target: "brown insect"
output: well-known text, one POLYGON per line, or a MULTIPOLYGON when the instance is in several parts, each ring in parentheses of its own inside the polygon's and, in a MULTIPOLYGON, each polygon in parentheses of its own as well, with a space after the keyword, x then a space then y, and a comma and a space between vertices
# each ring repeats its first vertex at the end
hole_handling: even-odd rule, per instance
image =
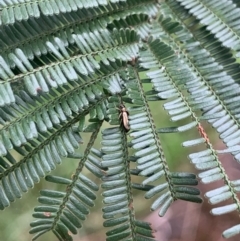
POLYGON ((133 66, 135 66, 137 62, 137 57, 134 57, 130 60, 132 61, 127 62, 133 66))
POLYGON ((208 144, 210 141, 204 129, 201 125, 202 124, 198 124, 198 128, 197 126, 199 132, 202 138, 203 137, 208 144))
POLYGON ((120 104, 119 108, 117 109, 120 111, 119 118, 121 118, 121 122, 126 132, 128 132, 130 129, 128 117, 129 114, 126 108, 123 104, 120 104))

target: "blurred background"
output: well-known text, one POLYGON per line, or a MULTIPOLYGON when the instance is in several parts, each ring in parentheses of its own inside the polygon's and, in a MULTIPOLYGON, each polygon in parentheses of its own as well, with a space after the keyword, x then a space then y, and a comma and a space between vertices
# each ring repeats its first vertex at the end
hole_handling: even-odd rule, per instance
MULTIPOLYGON (((153 227, 156 231, 156 240, 163 241, 220 241, 225 240, 220 236, 224 230, 234 225, 239 223, 239 218, 236 213, 232 213, 218 217, 214 217, 209 213, 211 206, 204 197, 204 193, 209 190, 213 189, 222 185, 222 182, 217 182, 207 185, 199 184, 199 188, 204 199, 203 204, 188 203, 183 201, 177 201, 172 205, 163 218, 158 217, 157 212, 150 213, 150 206, 154 199, 148 200, 144 200, 144 192, 138 191, 134 191, 134 206, 137 218, 151 222, 153 227)), ((32 216, 33 208, 39 205, 37 201, 40 189, 46 189, 63 190, 64 187, 49 183, 42 179, 40 183, 36 184, 34 189, 23 195, 22 199, 18 200, 0 214, 0 241, 30 241, 33 236, 28 233, 30 228, 29 223, 35 219, 32 216)), ((160 138, 170 170, 173 171, 189 171, 197 174, 197 171, 189 161, 188 154, 198 151, 200 147, 183 148, 181 142, 199 137, 198 131, 191 130, 183 133, 160 134, 160 138)), ((102 203, 101 188, 97 194, 98 198, 96 202, 96 206, 92 209, 90 214, 84 223, 84 227, 79 231, 78 235, 74 236, 74 241, 101 241, 105 240, 105 234, 106 230, 101 226, 103 221, 101 209, 102 203)), ((167 113, 163 110, 162 103, 154 102, 151 105, 153 115, 157 128, 161 127, 178 126, 188 123, 189 120, 175 123, 170 121, 167 113)), ((50 174, 70 178, 77 165, 77 160, 67 159, 50 174)), ((239 166, 230 155, 221 155, 221 159, 231 179, 236 179, 239 175, 239 166)), ((223 149, 224 145, 218 138, 217 133, 206 123, 203 125, 215 149, 223 149)), ((37 239, 40 241, 57 241, 57 239, 52 233, 48 233, 37 239)), ((100 148, 101 144, 101 136, 99 136, 95 144, 95 148, 100 148)), ((92 178, 98 183, 101 181, 86 171, 86 175, 92 178)), ((82 153, 87 142, 80 146, 78 151, 82 153)), ((239 237, 233 237, 228 241, 236 241, 240 239, 239 237)), ((83 135, 83 140, 88 140, 88 135, 83 135)), ((104 128, 108 127, 106 122, 104 128)))

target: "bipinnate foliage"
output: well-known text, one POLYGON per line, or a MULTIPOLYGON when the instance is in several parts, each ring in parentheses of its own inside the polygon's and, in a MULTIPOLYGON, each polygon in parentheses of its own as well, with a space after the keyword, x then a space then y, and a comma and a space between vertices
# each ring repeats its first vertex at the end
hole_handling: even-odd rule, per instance
MULTIPOLYGON (((240 180, 231 180, 219 160, 219 154, 230 152, 238 163, 240 159, 240 96, 239 80, 240 34, 240 6, 238 1, 212 0, 168 0, 161 2, 150 0, 60 0, 22 1, 0 0, 0 203, 0 209, 4 209, 30 189, 44 177, 46 181, 61 184, 65 191, 49 190, 41 190, 39 200, 40 205, 34 209, 33 217, 37 219, 31 223, 30 233, 34 234, 33 240, 51 230, 59 240, 72 240, 72 234, 76 234, 94 205, 99 187, 95 181, 84 174, 85 168, 100 179, 103 199, 103 226, 107 227, 106 240, 154 240, 154 232, 150 224, 136 219, 134 205, 133 189, 138 189, 144 192, 147 199, 155 197, 150 210, 158 210, 159 216, 163 216, 172 203, 179 199, 198 203, 202 201, 197 185, 197 178, 191 172, 171 172, 160 141, 161 135, 176 132, 183 133, 198 130, 199 138, 186 140, 182 145, 189 148, 199 145, 198 151, 192 148, 189 158, 199 171, 198 176, 201 181, 206 184, 222 179, 222 186, 205 194, 211 204, 217 204, 228 199, 232 199, 232 204, 219 206, 211 211, 214 216, 234 211, 240 213, 240 203, 237 194, 240 189, 240 180), (152 115, 149 103, 153 101, 160 104, 164 99, 164 106, 175 126, 162 128, 157 127, 152 115), (75 158, 78 164, 71 177, 48 175, 64 158, 75 158), (215 128, 226 145, 224 150, 214 149, 203 126, 205 120, 215 128), (118 108, 123 103, 129 113, 128 120, 124 119, 118 108), (96 139, 101 134, 102 146, 99 150, 94 147, 96 139), (76 150, 84 141, 86 148, 80 152, 76 150), (125 123, 129 121, 130 131, 126 132, 125 123), (81 138, 84 132, 90 133, 89 138, 81 138), (106 128, 101 127, 107 122, 112 126, 106 128), (153 89, 147 90, 151 83, 153 89)), ((222 232, 225 239, 240 233, 240 223, 222 232)))

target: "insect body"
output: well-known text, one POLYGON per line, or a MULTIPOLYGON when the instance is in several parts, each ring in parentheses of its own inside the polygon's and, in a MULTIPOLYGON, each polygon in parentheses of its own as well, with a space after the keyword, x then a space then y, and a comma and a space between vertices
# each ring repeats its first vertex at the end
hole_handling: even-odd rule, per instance
POLYGON ((120 104, 119 111, 120 111, 119 118, 121 118, 121 121, 123 125, 125 130, 126 130, 127 133, 130 129, 128 118, 129 113, 128 112, 126 109, 126 107, 122 104, 120 104))

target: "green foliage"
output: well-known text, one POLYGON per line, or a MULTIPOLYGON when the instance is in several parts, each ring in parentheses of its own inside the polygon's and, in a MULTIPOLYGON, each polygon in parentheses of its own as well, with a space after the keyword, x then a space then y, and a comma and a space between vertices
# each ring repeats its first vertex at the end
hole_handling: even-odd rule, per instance
MULTIPOLYGON (((46 232, 52 231, 59 240, 72 240, 72 234, 76 234, 94 205, 97 198, 96 192, 100 189, 95 178, 86 177, 84 170, 88 170, 101 181, 103 201, 103 226, 109 228, 106 232, 107 240, 154 240, 154 232, 149 223, 138 220, 135 215, 133 189, 144 191, 146 200, 155 197, 150 210, 158 210, 159 216, 163 216, 173 202, 179 199, 197 203, 201 203, 200 191, 195 187, 198 183, 196 175, 186 172, 172 172, 160 140, 162 134, 178 132, 184 135, 188 131, 198 130, 200 137, 184 141, 182 146, 191 148, 190 160, 199 171, 198 178, 206 184, 222 179, 222 187, 210 191, 205 194, 211 204, 217 204, 228 199, 232 199, 232 204, 220 206, 212 209, 212 215, 220 215, 233 211, 240 212, 240 204, 238 196, 240 180, 231 180, 219 160, 219 155, 223 153, 231 153, 238 162, 240 161, 239 59, 240 55, 239 5, 238 1, 212 0, 168 0, 161 2, 150 0, 70 0, 14 1, 0 0, 0 207, 1 211, 7 207, 45 177, 46 181, 59 184, 65 187, 64 191, 42 189, 38 200, 40 204, 34 210, 33 217, 37 219, 32 222, 30 232, 34 240, 46 232), (164 100, 164 108, 176 126, 157 128, 149 103, 154 102, 159 103, 164 100), (72 158, 79 162, 71 178, 48 174, 62 163, 63 158, 72 158), (204 121, 208 121, 216 130, 227 147, 223 150, 215 150, 203 126, 204 121), (124 119, 119 112, 119 104, 126 104, 128 119, 124 119), (95 149, 96 139, 101 134, 101 149, 95 149), (86 148, 80 152, 76 150, 84 141, 86 148), (82 138, 83 133, 90 133, 90 138, 82 138), (129 124, 130 132, 125 129, 124 124, 129 124), (113 126, 102 127, 107 122, 113 126), (191 147, 199 145, 198 151, 191 147), (151 83, 152 89, 147 90, 151 83)), ((223 231, 223 236, 227 238, 240 233, 240 224, 223 231)))

